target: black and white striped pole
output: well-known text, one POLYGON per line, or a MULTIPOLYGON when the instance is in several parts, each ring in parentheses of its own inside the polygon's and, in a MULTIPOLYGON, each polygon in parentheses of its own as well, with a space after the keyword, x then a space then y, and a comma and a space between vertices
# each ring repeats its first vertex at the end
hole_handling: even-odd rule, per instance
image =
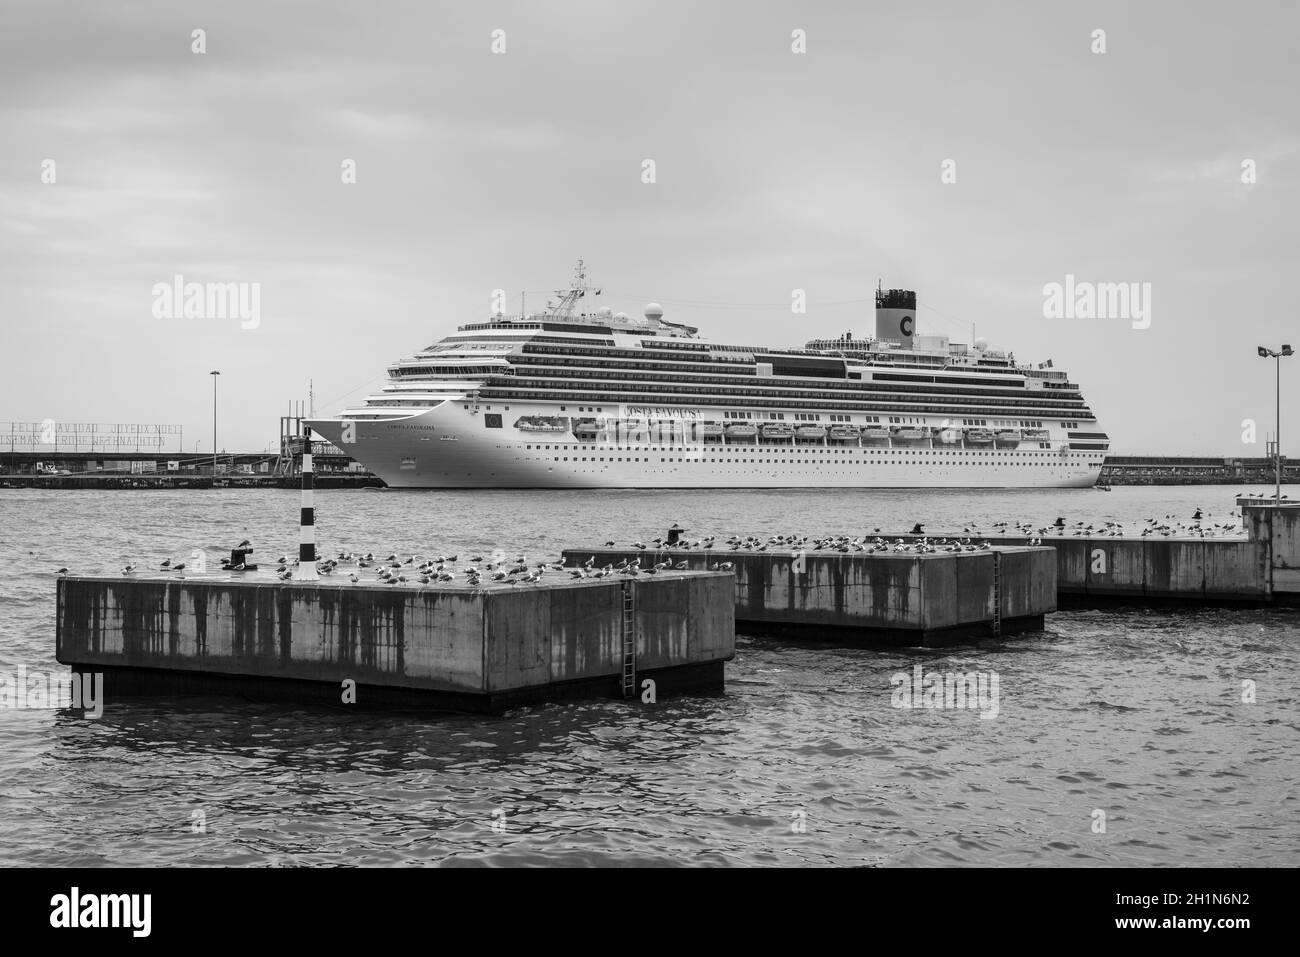
POLYGON ((309 427, 303 426, 303 438, 301 500, 299 561, 293 577, 297 581, 319 581, 316 559, 314 525, 314 475, 311 450, 311 431, 309 427))

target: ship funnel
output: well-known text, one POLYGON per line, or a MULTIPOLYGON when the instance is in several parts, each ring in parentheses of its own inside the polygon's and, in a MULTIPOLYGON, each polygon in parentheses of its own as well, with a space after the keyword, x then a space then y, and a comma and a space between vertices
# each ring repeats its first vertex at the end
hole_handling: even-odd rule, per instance
POLYGON ((914 291, 894 289, 886 290, 878 289, 876 299, 876 322, 875 335, 877 339, 892 340, 900 344, 903 349, 912 349, 915 332, 916 318, 916 295, 914 291))

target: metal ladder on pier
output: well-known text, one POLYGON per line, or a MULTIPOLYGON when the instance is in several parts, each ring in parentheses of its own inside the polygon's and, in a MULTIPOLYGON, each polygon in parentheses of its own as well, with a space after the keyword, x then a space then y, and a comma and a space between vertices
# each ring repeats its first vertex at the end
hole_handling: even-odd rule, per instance
POLYGON ((997 551, 993 551, 993 607, 992 630, 995 637, 1001 635, 1002 627, 1001 602, 1002 588, 1002 554, 997 551))
POLYGON ((621 631, 622 659, 622 695, 625 699, 635 695, 635 669, 636 631, 634 585, 632 581, 623 581, 622 586, 622 608, 621 631))

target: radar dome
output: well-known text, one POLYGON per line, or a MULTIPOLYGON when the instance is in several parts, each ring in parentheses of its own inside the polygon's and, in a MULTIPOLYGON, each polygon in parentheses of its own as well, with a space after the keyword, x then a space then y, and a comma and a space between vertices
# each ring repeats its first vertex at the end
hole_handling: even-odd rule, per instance
POLYGON ((602 318, 608 318, 612 316, 612 309, 609 307, 602 307, 597 310, 597 315, 602 318))
POLYGON ((617 320, 626 320, 629 318, 626 312, 619 311, 621 312, 616 313, 613 318, 617 320))
POLYGON ((973 345, 976 350, 985 351, 988 347, 988 340, 983 338, 976 338, 973 345))
POLYGON ((652 321, 660 319, 664 312, 663 308, 660 304, 651 302, 644 309, 644 315, 647 320, 652 321))

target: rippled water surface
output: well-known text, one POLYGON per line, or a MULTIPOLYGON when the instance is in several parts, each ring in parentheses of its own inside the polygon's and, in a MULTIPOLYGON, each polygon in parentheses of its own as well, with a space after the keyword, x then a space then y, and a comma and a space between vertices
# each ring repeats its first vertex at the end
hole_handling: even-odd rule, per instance
MULTIPOLYGON (((307 710, 217 698, 111 700, 98 721, 59 711, 0 710, 0 864, 832 864, 1295 865, 1300 857, 1297 793, 1300 612, 1276 610, 1124 610, 1053 613, 1044 632, 943 651, 880 651, 739 637, 725 693, 642 704, 607 701, 529 707, 498 717, 307 710), (919 663, 927 670, 998 673, 1001 712, 991 721, 965 711, 892 708, 890 677, 919 663), (1256 682, 1256 703, 1241 702, 1245 679, 1256 682)), ((927 522, 930 531, 1010 520, 1126 521, 1173 514, 1187 521, 1198 504, 1228 523, 1234 487, 1059 491, 317 492, 321 550, 426 553, 499 547, 541 560, 572 544, 654 537, 676 521, 695 534, 848 533, 927 522)), ((53 668, 55 569, 112 574, 128 560, 147 568, 196 548, 223 549, 248 536, 267 557, 296 548, 297 494, 284 491, 0 491, 0 670, 53 668)))

